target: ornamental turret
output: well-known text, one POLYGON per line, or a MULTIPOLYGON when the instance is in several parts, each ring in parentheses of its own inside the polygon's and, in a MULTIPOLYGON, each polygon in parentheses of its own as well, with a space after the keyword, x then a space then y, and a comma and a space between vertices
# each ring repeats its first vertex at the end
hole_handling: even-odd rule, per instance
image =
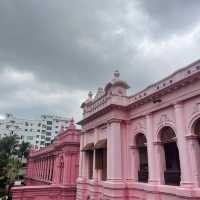
POLYGON ((127 96, 127 90, 129 87, 129 85, 124 81, 120 79, 120 74, 118 70, 117 69, 114 73, 114 77, 113 77, 112 81, 111 81, 105 86, 105 90, 104 88, 106 94, 111 95, 123 96, 127 96))

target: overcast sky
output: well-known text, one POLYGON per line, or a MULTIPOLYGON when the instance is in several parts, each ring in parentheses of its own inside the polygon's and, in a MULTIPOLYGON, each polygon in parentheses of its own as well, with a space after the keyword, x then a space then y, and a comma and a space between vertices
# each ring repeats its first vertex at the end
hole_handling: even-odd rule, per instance
POLYGON ((43 114, 55 114, 70 117, 74 116, 77 121, 81 118, 80 104, 87 96, 88 91, 92 90, 94 94, 97 88, 103 85, 112 78, 113 70, 118 69, 121 74, 121 78, 127 81, 131 87, 130 93, 133 93, 166 76, 178 69, 200 58, 200 0, 77 0, 0 0, 0 115, 10 112, 20 117, 36 118, 43 114))

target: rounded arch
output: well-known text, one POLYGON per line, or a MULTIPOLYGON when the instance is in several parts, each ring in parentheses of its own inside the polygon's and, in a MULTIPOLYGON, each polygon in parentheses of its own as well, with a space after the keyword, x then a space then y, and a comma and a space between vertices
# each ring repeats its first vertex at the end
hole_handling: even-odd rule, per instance
POLYGON ((139 129, 141 130, 134 131, 132 134, 130 143, 132 144, 129 146, 133 146, 136 147, 136 137, 139 137, 137 136, 141 134, 144 135, 146 138, 145 130, 143 129, 139 129))
POLYGON ((169 126, 165 126, 160 130, 159 135, 159 140, 163 143, 167 143, 171 141, 174 141, 176 139, 176 135, 173 129, 174 128, 172 128, 169 126))
POLYGON ((142 147, 146 146, 147 140, 146 136, 144 136, 146 135, 140 132, 136 134, 134 140, 135 146, 138 147, 142 147))
POLYGON ((159 156, 162 157, 162 166, 164 166, 162 170, 162 175, 163 173, 162 181, 164 177, 164 183, 168 185, 180 185, 181 172, 180 171, 180 166, 179 151, 176 140, 176 135, 175 128, 170 124, 165 124, 164 126, 160 127, 160 128, 157 135, 159 142, 161 142, 162 150, 161 149, 162 155, 159 156))
POLYGON ((200 113, 196 114, 191 118, 191 119, 188 126, 188 131, 191 135, 195 135, 195 129, 194 128, 198 120, 200 120, 200 113))
POLYGON ((161 142, 160 138, 161 139, 161 137, 159 136, 161 136, 163 129, 163 128, 168 127, 172 129, 175 135, 177 135, 176 132, 176 128, 174 124, 169 122, 168 122, 161 124, 158 128, 156 132, 156 141, 154 142, 161 142))

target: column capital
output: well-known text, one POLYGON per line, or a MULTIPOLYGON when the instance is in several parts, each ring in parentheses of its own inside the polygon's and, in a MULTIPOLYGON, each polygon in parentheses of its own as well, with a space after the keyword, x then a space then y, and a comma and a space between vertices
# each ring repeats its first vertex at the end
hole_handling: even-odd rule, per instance
POLYGON ((120 123, 124 120, 118 119, 110 119, 108 122, 108 124, 115 123, 120 123))
POLYGON ((183 107, 183 103, 184 102, 181 101, 177 102, 173 104, 175 109, 182 108, 183 107))
POLYGON ((197 140, 199 138, 198 135, 190 134, 192 135, 187 135, 185 136, 187 140, 197 140))
POLYGON ((164 144, 160 141, 156 141, 152 143, 156 146, 160 146, 164 144))
POLYGON ((149 112, 145 114, 145 117, 148 118, 152 118, 153 114, 152 112, 149 112))

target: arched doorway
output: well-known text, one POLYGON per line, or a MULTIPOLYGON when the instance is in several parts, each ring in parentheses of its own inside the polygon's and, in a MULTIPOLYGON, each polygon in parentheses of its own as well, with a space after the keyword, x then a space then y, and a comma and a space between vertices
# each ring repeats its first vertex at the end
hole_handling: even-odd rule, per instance
POLYGON ((160 140, 164 149, 165 162, 165 166, 164 177, 165 184, 170 185, 180 185, 181 174, 180 171, 180 164, 179 153, 176 140, 176 136, 174 131, 171 127, 167 126, 163 128, 162 128, 160 132, 160 140))
POLYGON ((194 124, 193 131, 194 129, 194 134, 198 136, 199 143, 200 141, 200 118, 196 120, 194 124))
POLYGON ((148 182, 148 162, 147 145, 147 141, 145 135, 141 133, 140 133, 138 134, 137 134, 135 139, 137 151, 138 151, 139 164, 138 167, 139 168, 138 171, 138 181, 141 182, 148 182))

